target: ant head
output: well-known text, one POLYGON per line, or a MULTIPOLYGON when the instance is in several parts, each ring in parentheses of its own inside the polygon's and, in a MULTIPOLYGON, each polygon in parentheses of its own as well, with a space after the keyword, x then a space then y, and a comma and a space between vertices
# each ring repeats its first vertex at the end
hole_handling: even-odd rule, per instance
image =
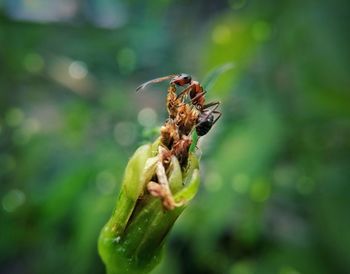
POLYGON ((191 76, 187 74, 182 73, 178 75, 173 78, 170 83, 173 84, 175 84, 179 86, 183 86, 187 84, 191 83, 192 79, 192 77, 191 76))

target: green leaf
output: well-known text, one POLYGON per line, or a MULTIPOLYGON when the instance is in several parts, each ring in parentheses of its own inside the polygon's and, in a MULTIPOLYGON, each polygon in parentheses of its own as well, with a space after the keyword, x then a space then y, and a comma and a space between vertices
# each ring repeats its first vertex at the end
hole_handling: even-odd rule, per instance
POLYGON ((205 90, 210 90, 214 84, 218 77, 227 71, 232 69, 236 66, 232 63, 226 63, 215 68, 207 74, 202 82, 202 86, 203 86, 205 90))

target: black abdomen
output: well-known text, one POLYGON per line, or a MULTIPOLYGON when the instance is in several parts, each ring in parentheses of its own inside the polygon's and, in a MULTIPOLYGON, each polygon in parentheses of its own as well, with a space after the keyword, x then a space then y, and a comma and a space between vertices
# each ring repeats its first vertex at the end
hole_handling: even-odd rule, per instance
POLYGON ((208 117, 206 114, 202 113, 198 120, 198 124, 196 127, 196 131, 198 136, 203 136, 207 134, 213 125, 214 117, 211 113, 208 117))

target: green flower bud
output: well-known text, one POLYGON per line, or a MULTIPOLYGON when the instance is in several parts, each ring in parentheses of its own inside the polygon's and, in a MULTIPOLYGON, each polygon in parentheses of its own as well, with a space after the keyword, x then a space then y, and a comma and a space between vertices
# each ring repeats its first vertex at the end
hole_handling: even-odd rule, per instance
POLYGON ((186 169, 183 172, 176 157, 172 156, 167 173, 170 188, 176 203, 182 204, 182 206, 176 207, 172 210, 165 209, 160 198, 151 196, 148 192, 146 186, 156 174, 156 168, 159 161, 158 152, 159 140, 153 144, 144 145, 137 149, 135 153, 130 160, 126 168, 122 185, 115 209, 111 217, 101 231, 98 244, 99 253, 106 267, 108 274, 117 274, 121 273, 125 274, 132 273, 138 274, 149 273, 159 262, 164 242, 174 223, 186 206, 189 201, 191 201, 197 192, 199 184, 199 178, 198 161, 195 155, 190 153, 186 169))

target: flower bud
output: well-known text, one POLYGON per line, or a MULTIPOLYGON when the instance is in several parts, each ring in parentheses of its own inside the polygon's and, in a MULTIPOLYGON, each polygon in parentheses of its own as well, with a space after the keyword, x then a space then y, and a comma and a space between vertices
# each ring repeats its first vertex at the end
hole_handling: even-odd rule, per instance
POLYGON ((129 161, 125 170, 124 177, 115 209, 112 215, 101 231, 98 244, 99 253, 106 266, 107 274, 148 273, 158 264, 165 239, 177 218, 178 218, 186 206, 193 198, 197 192, 199 184, 199 178, 198 161, 195 155, 190 153, 188 159, 187 167, 183 171, 176 157, 172 156, 167 172, 169 186, 175 202, 178 206, 171 210, 166 209, 161 199, 150 194, 147 188, 148 183, 156 176, 156 170, 159 163, 158 151, 159 141, 139 147, 129 161))

